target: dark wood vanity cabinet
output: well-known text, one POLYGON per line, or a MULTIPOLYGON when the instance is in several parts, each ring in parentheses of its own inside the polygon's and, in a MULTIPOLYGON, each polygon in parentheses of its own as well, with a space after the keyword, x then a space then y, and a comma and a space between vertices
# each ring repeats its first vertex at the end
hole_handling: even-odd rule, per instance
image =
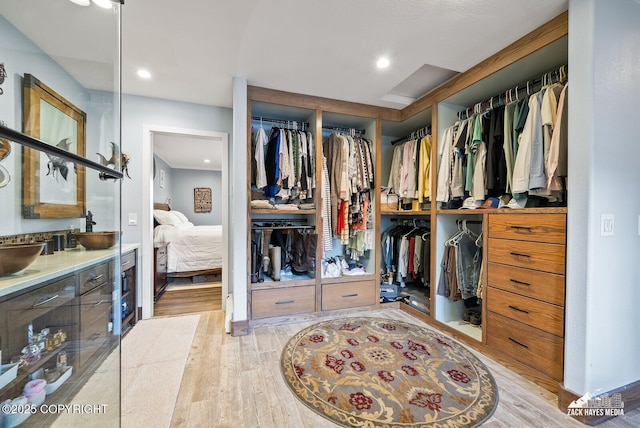
POLYGON ((22 390, 30 375, 41 369, 56 367, 58 356, 63 350, 66 354, 67 365, 73 367, 72 375, 59 389, 48 403, 67 402, 115 348, 119 341, 119 323, 114 323, 114 316, 121 316, 122 334, 127 331, 137 322, 137 307, 136 298, 137 280, 136 267, 137 249, 129 249, 119 258, 100 256, 79 266, 67 266, 61 276, 49 275, 40 283, 33 281, 35 285, 0 296, 0 347, 2 351, 2 364, 8 364, 12 358, 21 355, 23 348, 29 344, 29 330, 35 335, 47 327, 52 335, 61 330, 67 336, 64 342, 50 350, 44 349, 39 360, 18 370, 17 377, 0 389, 0 401, 14 398, 22 394, 22 390), (129 309, 125 314, 113 305, 121 305, 126 301, 129 309), (116 269, 116 260, 120 260, 120 268, 116 269), (113 294, 119 287, 121 292, 113 294))

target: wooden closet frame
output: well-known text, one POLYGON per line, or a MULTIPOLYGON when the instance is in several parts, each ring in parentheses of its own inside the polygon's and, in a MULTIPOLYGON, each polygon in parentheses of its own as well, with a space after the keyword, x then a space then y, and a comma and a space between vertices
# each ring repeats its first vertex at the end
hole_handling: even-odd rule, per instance
MULTIPOLYGON (((432 160, 437 159, 438 115, 438 103, 540 49, 568 35, 568 11, 558 16, 465 72, 459 74, 405 108, 399 110, 287 92, 252 86, 248 87, 247 129, 251 130, 251 102, 260 102, 315 111, 316 155, 316 173, 322 170, 321 150, 322 114, 326 112, 368 118, 376 121, 375 150, 375 187, 374 200, 377 205, 375 216, 375 242, 380 242, 381 211, 380 207, 382 121, 402 122, 431 108, 432 160)), ((396 302, 357 308, 353 310, 363 310, 389 308, 399 308, 432 325, 524 376, 553 393, 558 393, 559 383, 513 359, 502 355, 486 345, 486 329, 483 325, 483 338, 480 342, 441 322, 436 320, 435 294, 436 286, 431 286, 431 315, 427 315, 406 305, 396 302)), ((286 317, 276 317, 256 323, 250 323, 251 327, 311 318, 329 313, 352 313, 352 310, 321 312, 321 280, 319 270, 316 276, 316 312, 286 317)), ((429 212, 421 211, 421 215, 430 214, 431 228, 436 231, 437 215, 447 215, 443 210, 437 210, 437 203, 432 196, 429 212)), ((438 262, 435 258, 437 242, 431 239, 431 284, 435 284, 438 262)), ((525 213, 567 213, 567 208, 529 208, 518 211, 525 213)), ((247 181, 247 232, 251 230, 251 210, 250 206, 251 192, 250 175, 247 181)), ((247 260, 248 314, 251 314, 251 285, 249 276, 251 260, 247 260)), ((247 137, 247 172, 251 172, 251 131, 247 137)), ((437 193, 437 167, 434 167, 431 176, 432 195, 437 193)), ((320 229, 322 225, 321 210, 316 208, 315 218, 316 227, 320 229)), ((380 258, 376 250, 375 265, 376 276, 380 269, 380 258)), ((472 213, 483 216, 483 230, 487 227, 487 213, 472 213)), ((319 268, 321 242, 319 238, 317 258, 319 268)), ((486 285, 488 270, 484 269, 483 281, 486 285)), ((316 207, 321 205, 319 195, 316 199, 316 207)), ((483 245, 487 245, 487 236, 485 232, 483 245)), ((251 254, 249 242, 247 243, 247 254, 251 254)))

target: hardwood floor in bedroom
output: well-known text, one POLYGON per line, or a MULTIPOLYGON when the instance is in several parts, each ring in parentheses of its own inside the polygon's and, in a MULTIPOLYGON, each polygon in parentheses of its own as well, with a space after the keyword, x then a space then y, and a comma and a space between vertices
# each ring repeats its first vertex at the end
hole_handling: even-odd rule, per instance
POLYGON ((185 287, 185 289, 175 288, 168 288, 154 305, 154 316, 172 316, 211 311, 219 311, 222 306, 222 289, 221 284, 204 284, 200 286, 185 287))
MULTIPOLYGON (((247 336, 233 337, 225 333, 223 311, 202 312, 187 361, 171 422, 171 427, 259 427, 264 428, 305 427, 314 428, 338 426, 315 413, 295 398, 282 379, 280 371, 280 354, 285 344, 292 335, 317 321, 255 328, 247 336)), ((494 361, 476 352, 480 359, 488 366, 495 378, 499 388, 499 403, 495 412, 484 426, 494 428, 519 427, 581 427, 585 426, 560 411, 557 407, 557 397, 494 361)), ((393 318, 420 325, 427 325, 398 309, 353 313, 357 315, 393 318)), ((598 427, 640 427, 640 410, 634 410, 626 415, 606 422, 598 427)))

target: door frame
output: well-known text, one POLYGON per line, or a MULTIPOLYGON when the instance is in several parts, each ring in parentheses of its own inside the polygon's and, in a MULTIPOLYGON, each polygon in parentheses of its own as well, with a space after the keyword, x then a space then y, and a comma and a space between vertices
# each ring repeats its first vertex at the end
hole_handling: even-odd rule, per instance
POLYGON ((153 133, 173 134, 221 139, 223 150, 222 181, 222 220, 223 238, 222 271, 222 310, 226 312, 226 303, 229 286, 229 264, 228 251, 229 245, 228 228, 229 220, 228 216, 229 186, 229 133, 157 125, 143 124, 142 149, 142 239, 141 248, 142 252, 141 297, 137 302, 142 308, 142 319, 152 318, 154 309, 153 294, 153 281, 154 277, 153 266, 153 175, 153 133))

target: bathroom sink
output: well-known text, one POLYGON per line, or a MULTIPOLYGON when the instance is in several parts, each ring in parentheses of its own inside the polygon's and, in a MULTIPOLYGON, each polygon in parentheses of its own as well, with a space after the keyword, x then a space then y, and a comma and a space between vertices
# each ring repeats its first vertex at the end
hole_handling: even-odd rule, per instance
POLYGON ((41 242, 39 243, 5 244, 0 244, 0 275, 5 275, 14 273, 23 270, 35 261, 42 251, 45 244, 41 242))
POLYGON ((105 231, 101 232, 85 232, 77 234, 77 238, 80 244, 87 250, 94 250, 107 249, 113 247, 117 242, 119 232, 113 231, 105 231))

